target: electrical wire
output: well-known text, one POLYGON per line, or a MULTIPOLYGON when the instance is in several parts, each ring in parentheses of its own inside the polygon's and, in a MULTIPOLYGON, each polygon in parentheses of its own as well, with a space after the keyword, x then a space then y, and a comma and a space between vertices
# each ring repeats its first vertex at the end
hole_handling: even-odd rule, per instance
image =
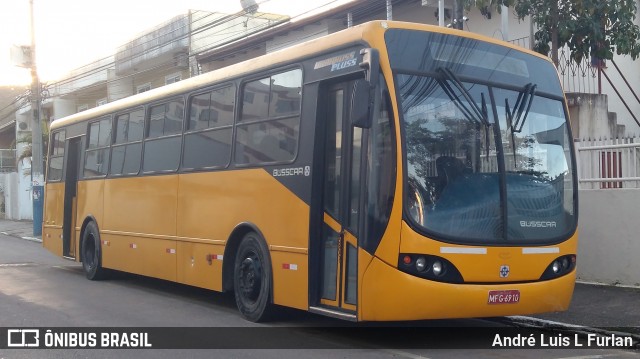
MULTIPOLYGON (((215 42, 193 50, 187 56, 188 62, 201 54, 221 46, 240 40, 237 35, 244 32, 249 36, 301 18, 311 13, 338 1, 332 0, 289 18, 285 20, 257 24, 248 29, 231 30, 240 25, 246 25, 251 19, 258 20, 274 15, 260 12, 259 15, 250 17, 246 22, 232 22, 239 18, 245 17, 250 13, 244 9, 233 14, 224 15, 173 38, 170 42, 178 42, 182 40, 193 38, 193 36, 204 32, 215 27, 220 27, 228 24, 230 25, 217 31, 228 36, 222 38, 215 42)), ((168 44, 166 43, 158 43, 138 53, 132 53, 125 57, 116 59, 116 55, 105 56, 75 70, 79 70, 104 61, 105 63, 96 67, 92 67, 83 72, 77 73, 63 80, 49 83, 43 83, 43 89, 47 91, 54 87, 59 88, 98 74, 106 70, 114 68, 117 62, 124 61, 130 61, 142 57, 168 44)), ((106 83, 142 75, 149 72, 164 68, 170 68, 175 66, 173 59, 172 60, 127 75, 121 76, 113 80, 107 80, 106 83)), ((0 118, 0 122, 14 114, 28 105, 29 91, 25 94, 20 96, 24 101, 12 112, 0 118)), ((200 18, 195 20, 199 22, 206 18, 220 13, 196 10, 190 14, 206 13, 200 18)), ((191 27, 194 22, 188 19, 186 24, 170 31, 169 34, 184 31, 185 27, 191 27)), ((82 87, 83 91, 105 86, 105 82, 101 82, 82 87)), ((147 45, 152 42, 157 42, 159 37, 155 37, 135 45, 137 47, 147 45)), ((153 28, 157 30, 174 22, 177 16, 153 28)), ((279 44, 279 47, 284 47, 300 42, 299 38, 279 44)), ((375 7, 370 5, 363 5, 367 8, 359 13, 365 14, 375 7)), ((75 91, 57 93, 53 97, 68 95, 75 91)), ((12 103, 4 107, 0 112, 11 106, 16 105, 18 97, 12 103)), ((258 1, 258 6, 267 3, 273 0, 258 1)), ((122 97, 116 95, 129 95, 125 92, 111 94, 120 98, 122 97)), ((301 39, 312 38, 316 35, 311 34, 301 39)), ((238 52, 247 50, 247 48, 242 48, 235 50, 238 52)), ((135 40, 120 46, 121 49, 135 40)), ((144 32, 138 39, 148 33, 144 32)), ((81 98, 81 95, 75 97, 81 98)))

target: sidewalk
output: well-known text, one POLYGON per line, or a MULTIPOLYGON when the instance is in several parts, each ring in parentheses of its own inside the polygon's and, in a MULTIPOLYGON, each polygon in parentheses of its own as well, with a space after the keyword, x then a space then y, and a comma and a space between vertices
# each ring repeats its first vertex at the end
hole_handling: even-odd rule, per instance
POLYGON ((593 283, 576 282, 572 301, 568 310, 564 312, 547 313, 528 316, 510 317, 516 322, 526 326, 532 325, 537 327, 558 328, 577 333, 594 333, 608 336, 612 334, 631 335, 634 339, 636 348, 640 348, 640 287, 625 287, 593 283))
MULTIPOLYGON (((569 309, 565 312, 549 313, 527 316, 519 316, 510 318, 524 325, 531 325, 549 327, 560 327, 578 332, 593 332, 603 334, 618 332, 631 334, 640 342, 640 287, 624 287, 580 282, 576 284, 572 302, 569 309)), ((33 237, 33 225, 31 221, 13 221, 0 219, 0 233, 16 237, 37 241, 42 240, 33 237)))
POLYGON ((15 220, 0 219, 0 233, 7 235, 41 242, 41 236, 35 237, 33 235, 33 223, 31 220, 13 221, 15 220))

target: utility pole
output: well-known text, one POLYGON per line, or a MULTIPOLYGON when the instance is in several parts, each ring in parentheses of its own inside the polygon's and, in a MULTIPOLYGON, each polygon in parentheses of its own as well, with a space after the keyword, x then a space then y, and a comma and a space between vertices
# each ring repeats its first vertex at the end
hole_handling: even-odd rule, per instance
POLYGON ((31 169, 32 183, 33 219, 33 235, 39 237, 42 233, 43 207, 44 197, 43 153, 42 142, 42 128, 40 115, 41 99, 41 93, 40 83, 37 71, 36 59, 35 33, 33 0, 29 0, 30 10, 31 46, 31 75, 32 79, 31 88, 31 107, 33 116, 32 129, 32 165, 31 169))

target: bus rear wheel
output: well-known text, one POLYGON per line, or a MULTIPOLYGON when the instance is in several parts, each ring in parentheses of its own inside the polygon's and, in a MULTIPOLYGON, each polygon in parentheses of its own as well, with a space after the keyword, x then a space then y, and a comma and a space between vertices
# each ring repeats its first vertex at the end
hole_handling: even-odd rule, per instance
POLYGON ((101 251, 99 231, 95 222, 89 222, 84 230, 82 238, 82 259, 83 267, 86 277, 90 280, 97 280, 104 279, 108 274, 101 264, 101 251))
POLYGON ((270 296, 272 283, 270 259, 263 241, 254 233, 252 232, 245 235, 240 244, 235 258, 234 269, 234 293, 237 306, 242 315, 248 320, 254 322, 258 322, 267 320, 271 312, 270 296))

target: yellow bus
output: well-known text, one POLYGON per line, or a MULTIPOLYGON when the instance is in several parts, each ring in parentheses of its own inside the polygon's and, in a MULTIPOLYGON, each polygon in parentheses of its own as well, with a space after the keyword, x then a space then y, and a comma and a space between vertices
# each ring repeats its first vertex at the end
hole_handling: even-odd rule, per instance
POLYGON ((511 44, 456 30, 402 22, 375 21, 54 121, 51 125, 42 244, 53 253, 82 263, 88 279, 101 279, 112 269, 234 294, 240 313, 251 322, 265 319, 279 305, 354 321, 378 321, 497 316, 566 310, 571 300, 575 279, 577 243, 577 182, 567 106, 556 70, 549 59, 511 44))

